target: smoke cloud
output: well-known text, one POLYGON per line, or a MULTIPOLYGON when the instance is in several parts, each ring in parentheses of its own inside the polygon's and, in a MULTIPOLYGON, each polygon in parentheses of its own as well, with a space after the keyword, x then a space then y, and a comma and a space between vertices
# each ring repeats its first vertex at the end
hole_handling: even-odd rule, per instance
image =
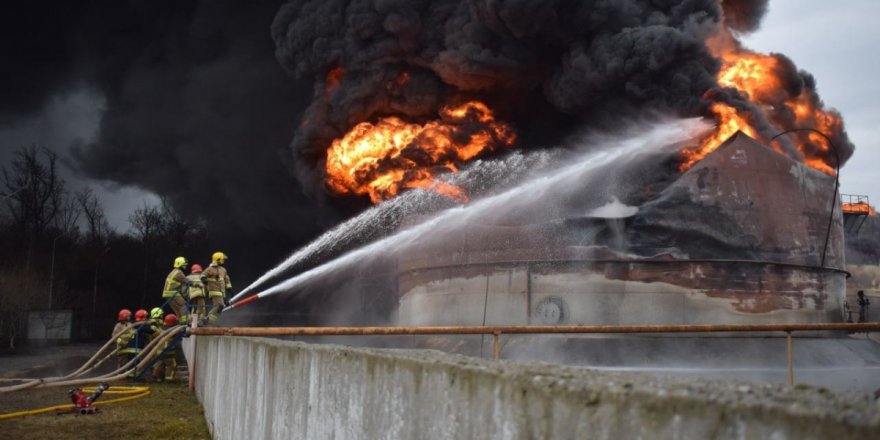
MULTIPOLYGON (((326 147, 358 123, 392 115, 417 123, 436 118, 442 106, 475 98, 487 103, 501 120, 515 127, 521 147, 552 146, 581 130, 612 130, 628 119, 659 113, 671 116, 710 116, 710 104, 720 100, 738 108, 752 105, 734 90, 719 88, 715 78, 721 64, 705 43, 725 25, 737 34, 756 30, 767 8, 767 0, 690 0, 673 2, 640 0, 455 1, 399 0, 324 0, 281 2, 200 1, 194 0, 140 3, 105 1, 10 4, 0 18, 0 45, 5 57, 0 79, 5 86, 0 105, 0 127, 40 111, 55 96, 84 88, 106 103, 97 142, 75 148, 76 167, 88 177, 138 186, 166 197, 188 217, 205 217, 215 242, 234 257, 248 254, 256 271, 325 229, 369 205, 367 200, 330 196, 325 184, 326 147)), ((784 93, 811 92, 810 98, 820 103, 812 77, 777 54, 788 76, 784 93)), ((755 110, 767 132, 787 114, 765 116, 755 110)), ((852 147, 842 130, 835 139, 845 161, 852 147)))
POLYGON ((4 8, 1 44, 5 58, 0 78, 5 86, 0 105, 0 125, 8 125, 40 111, 53 97, 84 89, 104 102, 97 141, 73 148, 73 166, 88 177, 141 187, 168 198, 175 208, 190 218, 206 218, 213 245, 231 255, 240 278, 246 265, 256 272, 342 217, 338 210, 307 197, 285 163, 290 161, 287 148, 301 113, 310 99, 309 86, 290 79, 274 59, 269 26, 281 3, 226 1, 164 1, 140 3, 108 1, 41 3, 19 2, 4 8))
MULTIPOLYGON (((767 9, 767 0, 691 0, 682 2, 622 1, 452 1, 339 0, 292 2, 281 7, 271 27, 279 62, 294 78, 312 82, 312 101, 291 144, 298 178, 314 193, 322 193, 327 146, 358 123, 395 114, 416 121, 435 119, 441 106, 464 99, 481 99, 497 112, 498 119, 512 123, 520 135, 520 146, 550 145, 580 129, 615 129, 625 119, 656 113, 680 117, 711 116, 711 103, 720 101, 749 113, 752 124, 768 139, 780 131, 772 124, 792 123, 792 114, 783 105, 768 115, 734 89, 719 87, 716 78, 722 63, 710 50, 708 41, 722 34, 755 31, 767 9)), ((804 94, 821 106, 811 75, 798 71, 786 57, 777 54, 785 81, 779 98, 804 94)), ((833 134, 845 161, 853 147, 842 128, 833 134)), ((787 147, 797 156, 789 140, 787 147)))
POLYGON ((724 11, 726 24, 731 29, 742 33, 753 32, 759 29, 761 20, 767 11, 769 0, 722 0, 724 11))

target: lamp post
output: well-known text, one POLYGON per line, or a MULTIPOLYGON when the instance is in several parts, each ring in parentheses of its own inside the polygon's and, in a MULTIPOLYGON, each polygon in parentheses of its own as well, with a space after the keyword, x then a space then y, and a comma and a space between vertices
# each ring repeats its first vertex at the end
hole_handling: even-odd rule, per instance
POLYGON ((75 228, 64 231, 55 237, 53 240, 51 255, 50 269, 49 288, 48 309, 52 309, 53 298, 54 276, 56 249, 57 241, 64 236, 79 229, 75 227, 75 228))
POLYGON ((826 139, 834 154, 836 162, 835 165, 835 184, 828 224, 827 227, 825 241, 821 255, 821 261, 820 266, 824 268, 830 233, 831 226, 833 222, 833 216, 835 208, 837 204, 837 197, 839 185, 840 159, 838 149, 833 143, 830 137, 817 129, 804 127, 805 128, 795 128, 784 131, 774 136, 770 139, 771 143, 780 136, 797 131, 810 131, 822 136, 826 139))
POLYGON ((98 276, 101 259, 106 255, 111 248, 108 246, 103 249, 96 259, 94 274, 93 293, 92 321, 94 323, 96 319, 96 303, 98 283, 98 276))

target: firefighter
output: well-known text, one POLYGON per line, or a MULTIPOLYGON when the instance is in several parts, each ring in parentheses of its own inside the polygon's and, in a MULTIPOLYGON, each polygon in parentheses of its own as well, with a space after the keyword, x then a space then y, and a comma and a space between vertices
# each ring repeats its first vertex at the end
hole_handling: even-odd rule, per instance
POLYGON ((131 330, 123 332, 123 331, 131 322, 132 314, 130 310, 126 309, 121 309, 118 314, 118 319, 113 330, 113 337, 116 338, 117 354, 117 368, 120 368, 130 361, 130 360, 134 354, 131 348, 128 347, 131 331, 131 330))
POLYGON ((186 258, 179 256, 173 261, 173 268, 166 278, 162 296, 174 313, 179 316, 185 315, 186 301, 184 297, 185 292, 185 288, 188 284, 184 271, 188 264, 186 258))
MULTIPOLYGON (((173 380, 177 369, 176 356, 176 340, 172 341, 166 341, 160 352, 161 354, 153 368, 152 375, 153 379, 157 382, 161 382, 164 380, 173 380)), ((164 317, 162 330, 168 330, 178 324, 178 317, 173 314, 169 314, 164 317)))
POLYGON ((164 318, 164 311, 160 307, 156 307, 150 310, 150 319, 149 321, 150 325, 157 328, 162 326, 164 318))
MULTIPOLYGON (((151 342, 161 335, 164 315, 163 310, 159 307, 154 307, 148 312, 142 309, 135 313, 135 320, 142 323, 133 329, 134 335, 135 345, 137 348, 137 354, 149 354, 143 351, 151 342)), ((133 377, 141 372, 133 370, 129 375, 133 377)))
POLYGON ((226 296, 231 294, 232 286, 227 272, 224 266, 228 258, 223 252, 215 252, 212 256, 212 264, 202 273, 206 279, 206 286, 211 303, 211 308, 208 314, 208 323, 215 323, 219 318, 219 314, 226 303, 226 296))
POLYGON ((147 340, 150 342, 157 338, 161 335, 164 321, 165 314, 162 308, 158 307, 154 307, 150 312, 150 318, 148 322, 149 329, 144 331, 148 336, 147 340))
POLYGON ((867 322, 868 318, 868 309, 870 305, 870 301, 865 295, 863 290, 859 290, 857 293, 857 302, 859 309, 859 313, 858 322, 867 322))
MULTIPOLYGON (((150 330, 148 320, 149 316, 147 311, 143 309, 138 309, 134 315, 134 321, 141 324, 136 326, 117 338, 117 346, 123 345, 125 352, 129 356, 129 360, 138 355, 147 344, 150 330)), ((134 377, 136 373, 133 368, 129 375, 134 377)))
MULTIPOLYGON (((206 315, 205 286, 203 281, 204 277, 202 273, 202 267, 198 264, 193 264, 191 267, 191 274, 187 276, 187 279, 190 283, 187 293, 190 305, 190 316, 196 315, 204 319, 206 315)), ((183 321, 188 323, 188 318, 183 321)))
POLYGON ((147 320, 149 316, 148 312, 144 309, 139 309, 135 312, 134 317, 134 321, 136 322, 145 321, 147 320))

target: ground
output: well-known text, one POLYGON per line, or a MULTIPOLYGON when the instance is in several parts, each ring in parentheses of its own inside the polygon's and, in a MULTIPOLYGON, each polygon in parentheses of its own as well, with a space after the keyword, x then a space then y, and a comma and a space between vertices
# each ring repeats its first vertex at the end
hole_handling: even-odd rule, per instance
MULTIPOLYGON (((210 439, 202 408, 194 394, 188 390, 185 382, 153 383, 111 382, 111 391, 113 386, 149 386, 151 394, 142 398, 99 406, 100 414, 86 416, 50 413, 28 416, 0 421, 0 430, 4 438, 15 439, 118 439, 130 438, 153 439, 210 439)), ((0 354, 0 378, 33 377, 46 377, 66 374, 76 369, 100 348, 100 344, 71 344, 62 346, 23 349, 13 353, 0 354)), ((70 403, 67 393, 70 387, 48 387, 0 394, 0 414, 34 409, 70 403)), ((105 394, 99 401, 123 396, 105 394)), ((10 382, 0 380, 0 386, 8 386, 10 382)), ((115 365, 107 366, 111 370, 115 365)))
MULTIPOLYGON (((173 383, 151 384, 118 383, 117 385, 148 385, 152 391, 150 395, 143 398, 101 406, 99 414, 86 416, 49 413, 0 421, 0 429, 6 439, 53 439, 94 438, 193 439, 210 439, 202 408, 194 394, 187 389, 186 383, 173 383)), ((0 394, 0 414, 69 403, 66 388, 54 387, 0 394)), ((115 397, 106 394, 102 399, 115 397)))

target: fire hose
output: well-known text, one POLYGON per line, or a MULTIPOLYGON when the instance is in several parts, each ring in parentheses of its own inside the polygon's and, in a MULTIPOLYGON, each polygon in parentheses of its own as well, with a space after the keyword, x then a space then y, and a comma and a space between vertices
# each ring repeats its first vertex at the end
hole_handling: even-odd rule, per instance
POLYGON ((96 359, 115 342, 117 337, 137 326, 145 324, 145 321, 139 321, 128 325, 115 334, 88 360, 77 370, 65 376, 57 378, 18 379, 10 379, 18 381, 24 380, 25 382, 17 385, 5 387, 0 387, 0 393, 16 391, 29 388, 40 384, 41 383, 56 380, 62 380, 80 376, 95 369, 117 352, 116 348, 95 364, 96 359))
MULTIPOLYGON (((138 355, 123 366, 111 372, 101 376, 77 379, 79 377, 95 369, 117 352, 116 348, 97 362, 95 362, 116 338, 120 334, 144 323, 138 322, 126 327, 116 334, 84 364, 79 369, 65 376, 51 378, 31 379, 21 384, 5 387, 0 387, 0 393, 9 392, 32 388, 62 386, 73 386, 113 381, 123 379, 132 371, 136 371, 145 367, 157 353, 165 349, 165 343, 186 330, 186 326, 178 326, 164 331, 144 348, 138 355)), ((128 394, 127 396, 93 403, 93 405, 102 405, 127 401, 147 396, 151 392, 149 387, 114 387, 110 390, 100 392, 111 394, 128 394)), ((55 411, 75 409, 75 405, 71 403, 30 410, 0 414, 0 420, 55 411)), ((93 392, 97 389, 93 387, 80 390, 86 392, 93 392)))
MULTIPOLYGON (((151 394, 150 388, 143 386, 116 386, 103 392, 105 394, 113 394, 126 395, 123 397, 119 397, 114 399, 98 401, 91 404, 95 406, 127 401, 145 397, 151 394)), ((75 403, 64 404, 29 410, 0 414, 0 420, 4 420, 31 415, 41 414, 56 411, 66 411, 75 409, 75 403)), ((82 388, 83 392, 94 392, 98 389, 94 387, 82 388)))
MULTIPOLYGON (((81 376, 96 369, 99 365, 116 353, 115 349, 103 357, 99 362, 95 362, 108 347, 115 341, 116 335, 87 361, 81 368, 66 376, 47 378, 30 379, 23 383, 5 387, 0 387, 0 393, 16 391, 25 389, 55 386, 64 386, 83 385, 107 382, 123 379, 132 371, 136 371, 145 367, 159 351, 164 350, 165 343, 182 332, 186 331, 186 326, 176 326, 163 332, 146 346, 142 351, 123 366, 111 372, 97 377, 79 378, 81 376)), ((128 330, 143 323, 133 323, 122 330, 119 334, 128 330)))

